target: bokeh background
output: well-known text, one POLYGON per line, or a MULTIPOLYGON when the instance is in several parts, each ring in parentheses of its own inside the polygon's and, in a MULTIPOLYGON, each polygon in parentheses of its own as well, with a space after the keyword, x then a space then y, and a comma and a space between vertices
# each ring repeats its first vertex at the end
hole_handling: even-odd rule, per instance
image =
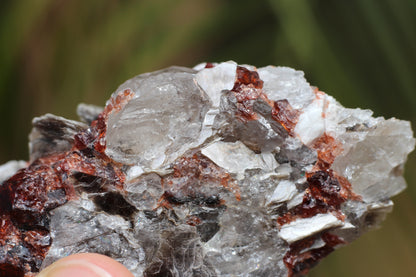
MULTIPOLYGON (((410 120, 416 127, 416 1, 412 0, 268 0, 247 1, 243 0, 87 0, 0 0, 0 164, 12 159, 27 159, 27 137, 33 117, 48 113, 76 119, 75 110, 78 102, 103 105, 112 91, 125 80, 135 75, 173 65, 192 66, 203 61, 222 61, 229 60, 261 66, 271 64, 288 66, 303 70, 311 84, 332 95, 347 107, 371 108, 376 114, 410 120)), ((416 155, 412 154, 405 170, 409 188, 394 199, 397 205, 380 230, 370 232, 355 242, 333 254, 311 271, 310 276, 413 276, 416 257, 416 155)))

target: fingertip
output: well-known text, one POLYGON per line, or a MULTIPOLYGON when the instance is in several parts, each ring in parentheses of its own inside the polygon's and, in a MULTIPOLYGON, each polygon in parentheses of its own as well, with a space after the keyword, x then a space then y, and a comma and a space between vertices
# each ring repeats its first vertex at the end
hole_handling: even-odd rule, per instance
POLYGON ((82 253, 80 254, 75 254, 62 259, 45 268, 37 277, 110 277, 134 277, 122 264, 106 256, 93 253, 82 253))

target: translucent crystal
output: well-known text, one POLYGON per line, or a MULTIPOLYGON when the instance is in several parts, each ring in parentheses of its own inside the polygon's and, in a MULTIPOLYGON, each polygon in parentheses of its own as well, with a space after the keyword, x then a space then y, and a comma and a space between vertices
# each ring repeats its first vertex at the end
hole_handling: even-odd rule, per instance
POLYGON ((134 97, 121 111, 110 115, 108 119, 108 128, 106 137, 107 143, 106 154, 115 161, 126 164, 138 164, 145 168, 154 169, 166 167, 188 149, 197 146, 197 140, 202 127, 202 121, 208 109, 209 101, 205 93, 199 88, 194 80, 195 71, 189 69, 174 67, 165 70, 140 76, 121 85, 118 91, 128 87, 134 92, 134 97))
POLYGON ((78 109, 79 116, 86 124, 47 114, 33 121, 34 128, 30 136, 31 163, 13 162, 0 166, 0 217, 2 221, 0 236, 0 269, 14 276, 30 276, 60 258, 79 252, 95 252, 107 255, 121 262, 136 276, 298 276, 303 274, 338 247, 346 244, 380 224, 394 204, 388 199, 407 187, 402 175, 407 155, 414 149, 415 141, 409 122, 394 119, 374 118, 371 111, 345 108, 332 97, 309 85, 301 72, 290 68, 270 66, 259 68, 230 61, 217 64, 201 64, 193 68, 174 67, 137 76, 125 82, 113 94, 104 108, 82 104, 78 109))

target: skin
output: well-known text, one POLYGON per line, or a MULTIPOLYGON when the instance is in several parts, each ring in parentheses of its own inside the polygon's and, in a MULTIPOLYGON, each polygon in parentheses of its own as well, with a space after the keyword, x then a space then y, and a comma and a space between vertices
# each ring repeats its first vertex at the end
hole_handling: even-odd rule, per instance
POLYGON ((59 260, 46 268, 36 276, 39 277, 109 277, 134 277, 122 264, 106 256, 92 253, 83 253, 69 256, 59 260))

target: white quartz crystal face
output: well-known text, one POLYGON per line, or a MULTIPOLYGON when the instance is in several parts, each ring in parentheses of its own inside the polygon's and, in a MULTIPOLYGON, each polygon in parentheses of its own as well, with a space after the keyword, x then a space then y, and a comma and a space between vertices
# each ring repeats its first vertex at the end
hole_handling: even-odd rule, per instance
POLYGON ((343 222, 331 214, 319 214, 310 218, 298 219, 290 223, 283 226, 280 231, 279 234, 280 237, 289 243, 292 243, 296 241, 300 240, 329 228, 339 227, 343 225, 343 222))
POLYGON ((325 131, 325 119, 323 116, 324 110, 326 103, 324 97, 317 97, 312 103, 302 110, 302 114, 299 116, 299 120, 295 128, 295 131, 302 142, 306 145, 310 145, 313 141, 321 136, 325 131))
POLYGON ((287 67, 266 66, 258 69, 259 76, 264 82, 264 91, 270 99, 275 101, 285 99, 296 109, 303 108, 311 103, 316 98, 311 87, 304 77, 304 73, 287 67))
POLYGON ((226 170, 231 173, 240 174, 244 174, 245 170, 250 169, 257 169, 255 168, 263 169, 268 167, 271 170, 278 166, 275 160, 266 160, 271 156, 264 154, 265 155, 256 154, 241 142, 224 142, 218 141, 213 143, 212 143, 201 149, 201 153, 212 160, 215 163, 226 170), (269 162, 269 165, 266 163, 269 162))
MULTIPOLYGON (((3 236, 16 248, 23 249, 17 268, 28 277, 60 258, 79 252, 95 252, 107 255, 121 262, 137 277, 208 277, 301 276, 334 250, 354 240, 364 233, 380 225, 394 204, 388 199, 407 187, 403 177, 404 163, 416 144, 409 122, 396 119, 373 118, 370 110, 345 108, 333 98, 308 83, 301 72, 290 68, 269 66, 260 68, 227 62, 201 64, 192 69, 174 67, 137 76, 121 85, 114 93, 104 109, 82 104, 78 110, 81 119, 89 125, 50 115, 36 118, 30 139, 32 164, 6 179, 25 164, 16 162, 0 166, 0 217, 4 225, 12 231, 3 236), (29 198, 23 194, 28 191, 32 192, 29 198)), ((15 257, 0 237, 0 269, 3 261, 14 261, 15 257)))
POLYGON ((287 202, 295 197, 298 191, 295 184, 294 183, 287 180, 282 180, 284 181, 279 182, 274 191, 273 194, 268 197, 267 203, 271 204, 272 203, 278 203, 287 202))
POLYGON ((236 70, 237 64, 234 62, 226 62, 218 65, 212 68, 207 68, 201 71, 196 74, 195 79, 198 84, 208 95, 211 99, 213 107, 219 107, 221 95, 222 90, 231 90, 234 86, 236 75, 236 70))
POLYGON ((372 119, 378 123, 372 123, 373 127, 364 127, 358 132, 365 132, 366 136, 358 141, 355 145, 350 148, 348 152, 341 155, 336 159, 333 165, 334 170, 338 171, 348 178, 353 186, 354 191, 366 198, 374 200, 391 197, 402 191, 406 187, 405 182, 402 177, 402 164, 408 153, 413 150, 414 140, 409 123, 395 119, 384 120, 382 119, 372 119))

